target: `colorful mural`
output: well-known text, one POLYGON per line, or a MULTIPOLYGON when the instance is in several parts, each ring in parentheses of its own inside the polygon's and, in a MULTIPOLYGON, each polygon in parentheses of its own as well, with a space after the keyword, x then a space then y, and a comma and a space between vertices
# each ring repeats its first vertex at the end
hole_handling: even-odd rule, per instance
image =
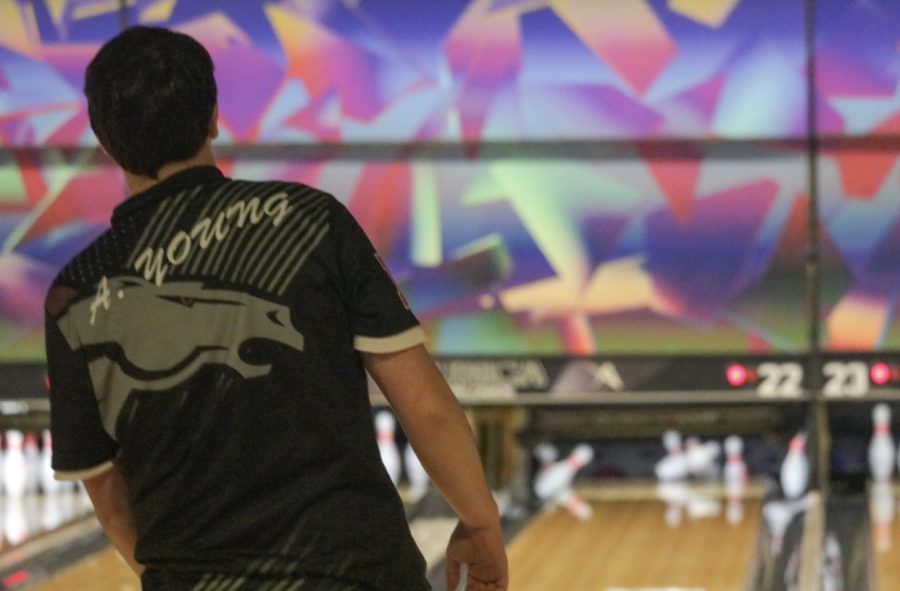
MULTIPOLYGON (((737 0, 643 0, 628 2, 569 0, 447 0, 439 3, 351 0, 212 1, 146 0, 20 0, 0 3, 0 287, 0 360, 39 360, 42 354, 42 295, 60 264, 107 226, 110 211, 126 194, 121 175, 97 150, 81 95, 84 67, 99 47, 126 22, 173 27, 200 38, 214 57, 220 92, 222 166, 232 177, 293 179, 320 186, 345 201, 375 241, 429 331, 434 352, 448 354, 657 353, 803 351, 809 338, 805 266, 809 202, 804 3, 755 3, 737 0)), ((819 163, 823 346, 866 350, 900 346, 900 322, 894 313, 900 264, 897 152, 884 145, 896 136, 900 6, 883 0, 851 3, 819 0, 816 25, 817 127, 825 141, 819 163)))

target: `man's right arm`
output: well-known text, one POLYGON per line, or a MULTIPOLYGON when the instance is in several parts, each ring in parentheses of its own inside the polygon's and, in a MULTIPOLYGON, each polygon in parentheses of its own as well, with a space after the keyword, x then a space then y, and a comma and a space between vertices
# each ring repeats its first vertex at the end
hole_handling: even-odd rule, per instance
POLYGON ((388 400, 417 455, 434 483, 460 518, 460 523, 448 547, 448 582, 451 588, 455 588, 460 563, 467 563, 469 570, 469 589, 506 589, 508 584, 507 563, 497 507, 486 481, 474 437, 464 414, 451 390, 424 347, 418 346, 392 353, 363 353, 365 366, 388 400))

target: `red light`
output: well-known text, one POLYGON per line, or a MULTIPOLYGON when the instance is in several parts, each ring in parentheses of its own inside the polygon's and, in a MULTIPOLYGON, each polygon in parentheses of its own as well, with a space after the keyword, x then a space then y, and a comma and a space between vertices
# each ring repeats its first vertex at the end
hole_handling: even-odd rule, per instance
POLYGON ((726 379, 729 384, 734 387, 738 387, 742 386, 747 382, 748 376, 747 370, 743 365, 737 364, 731 364, 726 370, 726 379))
POLYGON ((888 383, 891 379, 892 372, 890 367, 886 363, 880 362, 871 366, 870 371, 870 378, 873 383, 880 386, 888 383))
POLYGON ((29 573, 25 570, 18 570, 5 577, 2 581, 5 589, 12 589, 23 584, 29 580, 29 573))

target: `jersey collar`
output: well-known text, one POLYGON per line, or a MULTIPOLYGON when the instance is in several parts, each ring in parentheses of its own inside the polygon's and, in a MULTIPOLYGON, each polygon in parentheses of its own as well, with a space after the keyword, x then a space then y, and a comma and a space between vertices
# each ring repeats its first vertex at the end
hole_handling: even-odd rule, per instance
POLYGON ((112 223, 114 224, 134 214, 138 211, 158 203, 162 200, 183 190, 195 187, 199 185, 218 183, 226 178, 216 166, 204 165, 186 169, 171 176, 146 190, 131 196, 113 210, 112 223))

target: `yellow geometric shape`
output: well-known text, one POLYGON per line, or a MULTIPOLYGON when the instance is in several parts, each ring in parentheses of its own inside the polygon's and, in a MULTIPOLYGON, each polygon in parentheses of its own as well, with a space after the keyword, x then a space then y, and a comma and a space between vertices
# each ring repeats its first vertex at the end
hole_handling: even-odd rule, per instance
POLYGON ((652 278, 646 270, 643 256, 634 256, 615 260, 599 265, 585 290, 581 309, 584 313, 593 315, 618 313, 638 309, 652 309, 656 301, 652 278))
POLYGON ((139 22, 144 24, 161 23, 168 21, 176 5, 178 0, 159 0, 146 8, 139 14, 139 22))
POLYGON ((668 5, 669 9, 686 17, 713 28, 717 28, 721 26, 734 11, 740 0, 669 0, 668 5))
POLYGON ((83 20, 106 14, 117 12, 120 10, 120 2, 117 0, 96 0, 93 2, 76 5, 72 13, 72 20, 83 20))
POLYGON ((887 301, 883 298, 870 296, 859 291, 851 291, 843 297, 832 310, 827 320, 828 336, 828 344, 832 349, 855 350, 870 350, 878 348, 884 327, 890 319, 891 310, 887 301))
POLYGON ((64 15, 68 0, 45 0, 52 21, 57 27, 61 27, 63 23, 64 15))
MULTIPOLYGON (((29 40, 29 30, 28 24, 34 24, 33 6, 27 5, 20 7, 19 3, 3 1, 0 4, 0 27, 0 46, 5 47, 23 55, 30 55, 32 51, 32 45, 29 40), (28 18, 30 12, 31 19, 28 18)), ((30 30, 36 31, 36 27, 30 30)))

